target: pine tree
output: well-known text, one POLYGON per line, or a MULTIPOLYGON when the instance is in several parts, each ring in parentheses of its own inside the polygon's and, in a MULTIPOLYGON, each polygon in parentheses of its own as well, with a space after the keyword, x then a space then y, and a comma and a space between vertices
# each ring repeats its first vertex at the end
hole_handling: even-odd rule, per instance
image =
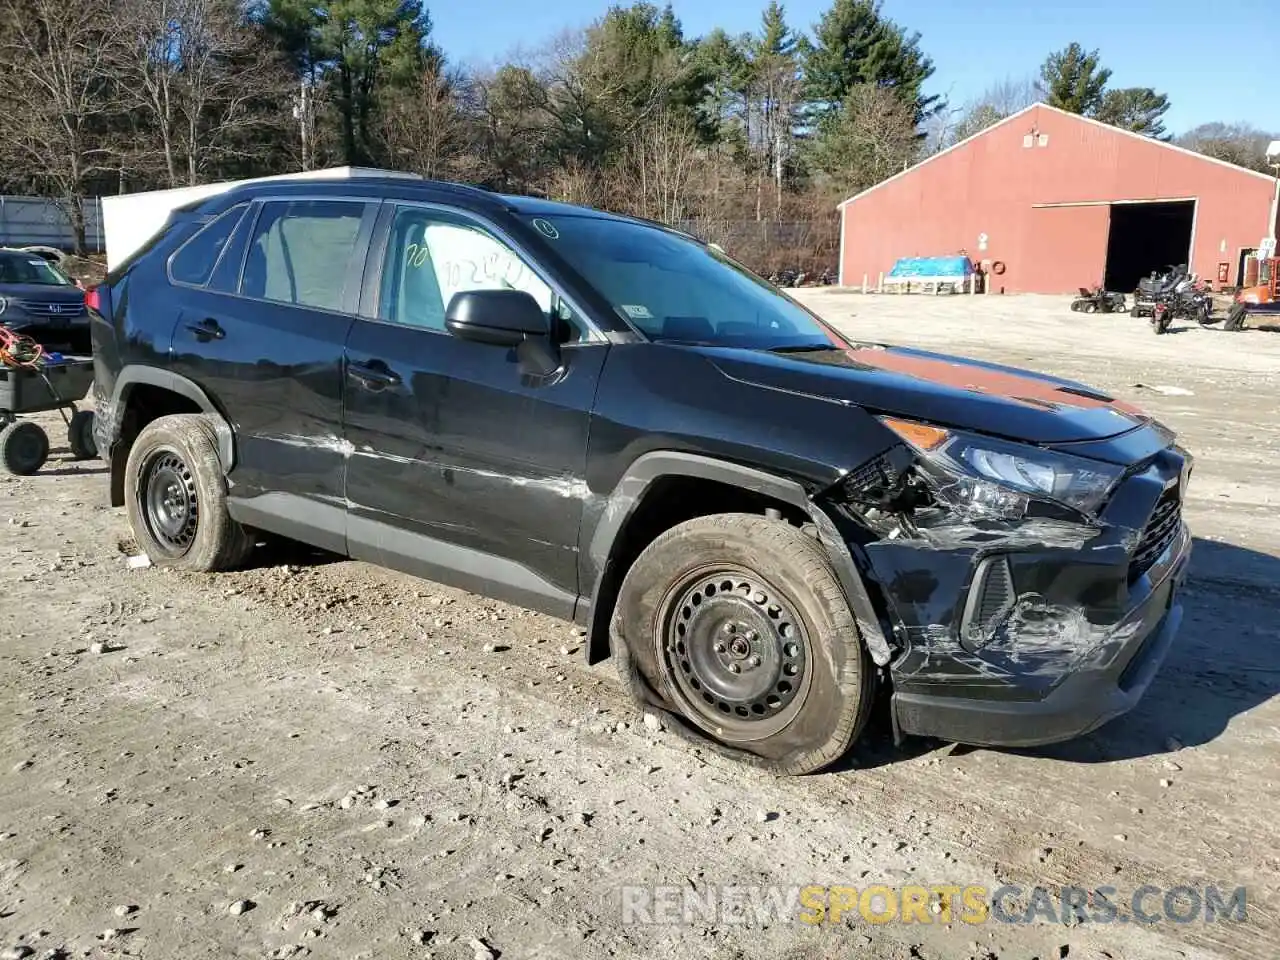
POLYGON ((1104 93, 1094 115, 1100 121, 1134 132, 1162 140, 1170 139, 1161 119, 1171 106, 1166 95, 1157 93, 1153 88, 1124 88, 1108 90, 1104 93))
POLYGON ((1072 42, 1065 49, 1051 53, 1041 67, 1041 82, 1046 101, 1051 106, 1073 113, 1092 116, 1100 106, 1112 71, 1101 66, 1098 50, 1086 52, 1079 43, 1072 42))
POLYGON ((910 34, 881 13, 882 0, 836 0, 816 25, 813 45, 806 57, 804 68, 806 95, 813 105, 811 118, 814 122, 839 112, 852 89, 859 84, 872 84, 895 91, 912 109, 918 124, 940 109, 940 98, 923 94, 923 85, 934 73, 934 64, 919 48, 919 33, 910 34))
POLYGON ((263 19, 293 59, 301 74, 311 81, 332 81, 341 124, 343 157, 347 164, 369 163, 374 151, 373 115, 376 108, 376 89, 379 84, 412 85, 427 64, 439 65, 441 54, 429 41, 431 19, 421 0, 269 0, 263 19))

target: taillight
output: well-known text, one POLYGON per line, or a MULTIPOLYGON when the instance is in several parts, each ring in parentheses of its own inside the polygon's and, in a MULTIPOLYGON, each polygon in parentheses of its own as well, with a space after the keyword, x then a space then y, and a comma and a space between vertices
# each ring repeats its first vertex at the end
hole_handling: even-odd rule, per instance
POLYGON ((85 303, 87 307, 97 312, 102 313, 102 306, 103 298, 100 286, 95 286, 88 288, 85 292, 85 303))

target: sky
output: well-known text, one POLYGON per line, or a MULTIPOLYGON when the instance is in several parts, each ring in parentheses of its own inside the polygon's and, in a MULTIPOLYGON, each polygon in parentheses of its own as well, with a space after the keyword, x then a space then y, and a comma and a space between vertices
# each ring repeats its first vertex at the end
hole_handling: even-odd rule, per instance
MULTIPOLYGON (((928 90, 958 105, 979 96, 991 83, 1034 75, 1047 54, 1076 40, 1088 49, 1099 48, 1103 64, 1113 70, 1111 86, 1150 86, 1168 95, 1172 106, 1165 117, 1166 127, 1177 134, 1206 121, 1243 122, 1280 134, 1280 96, 1276 96, 1276 54, 1280 52, 1280 10, 1269 0, 1234 0, 1210 4, 1200 0, 967 0, 884 0, 884 13, 905 27, 922 35, 921 47, 937 66, 928 90)), ((565 29, 583 27, 604 13, 611 0, 453 0, 449 3, 426 1, 434 23, 433 36, 453 63, 487 64, 520 47, 533 49, 565 29)), ((675 0, 673 5, 688 38, 699 36, 720 25, 733 34, 757 29, 765 0, 675 0)), ((783 5, 790 25, 810 31, 831 0, 794 0, 783 5)))

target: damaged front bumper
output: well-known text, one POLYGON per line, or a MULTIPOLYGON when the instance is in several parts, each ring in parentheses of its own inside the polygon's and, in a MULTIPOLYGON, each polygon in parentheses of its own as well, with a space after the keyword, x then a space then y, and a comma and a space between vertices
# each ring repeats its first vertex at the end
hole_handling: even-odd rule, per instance
POLYGON ((884 597, 897 651, 891 663, 894 731, 979 745, 1030 746, 1067 740, 1086 733, 1134 707, 1159 669, 1183 617, 1178 598, 1193 542, 1180 513, 1190 462, 1177 448, 1168 448, 1119 487, 1095 527, 1037 519, 984 523, 946 522, 861 546, 868 571, 884 597))

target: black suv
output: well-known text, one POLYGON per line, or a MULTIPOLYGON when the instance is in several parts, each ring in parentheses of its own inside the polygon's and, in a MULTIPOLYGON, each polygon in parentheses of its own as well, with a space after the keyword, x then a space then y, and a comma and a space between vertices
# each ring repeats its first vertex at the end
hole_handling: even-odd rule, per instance
POLYGON ((895 731, 981 744, 1031 745, 1074 737, 1133 707, 1158 669, 1181 620, 1177 597, 1191 545, 1180 511, 1192 462, 1162 426, 1130 406, 1076 383, 915 350, 852 342, 715 248, 662 226, 562 204, 425 181, 373 178, 247 184, 175 212, 159 235, 92 292, 97 446, 111 465, 112 504, 125 505, 138 542, 155 563, 206 572, 245 563, 259 530, 571 619, 588 630, 588 661, 614 656, 635 697, 685 730, 777 772, 811 772, 838 758, 860 734, 878 688, 889 685, 895 731))

